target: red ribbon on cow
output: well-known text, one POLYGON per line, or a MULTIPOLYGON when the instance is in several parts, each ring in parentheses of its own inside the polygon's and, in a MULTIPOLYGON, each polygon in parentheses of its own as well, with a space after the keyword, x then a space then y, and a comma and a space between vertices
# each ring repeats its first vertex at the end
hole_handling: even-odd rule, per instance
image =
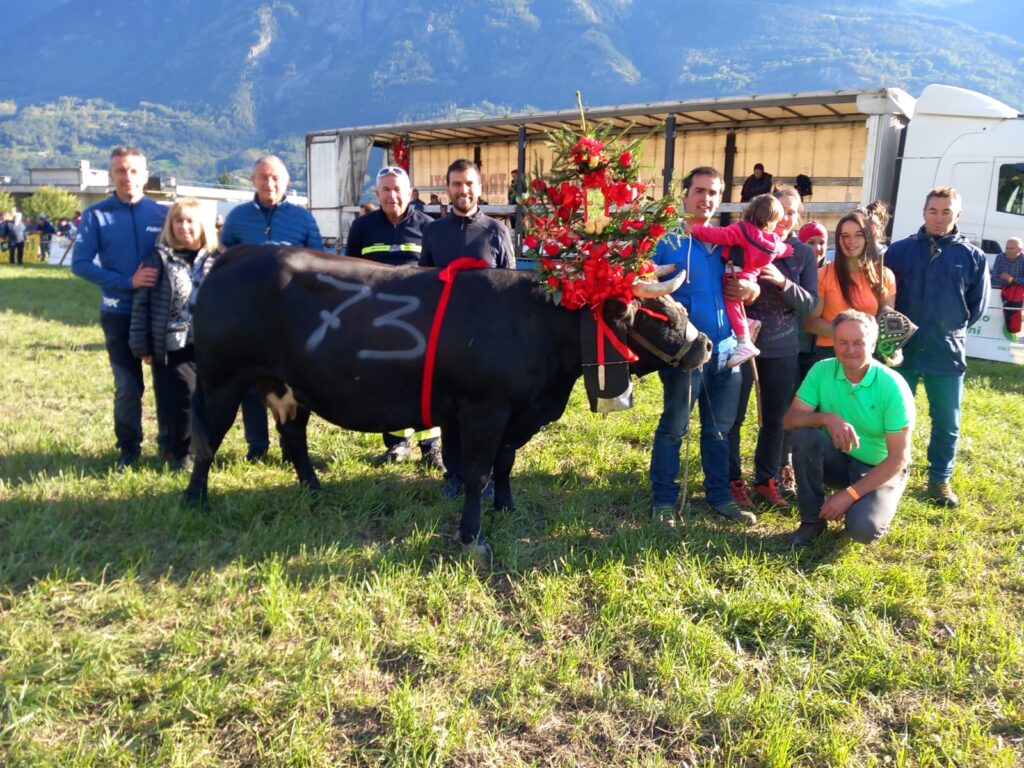
POLYGON ((456 259, 440 271, 438 277, 445 284, 433 318, 425 358, 423 379, 421 391, 421 418, 425 427, 433 427, 431 411, 431 400, 433 373, 435 364, 438 339, 455 277, 457 273, 466 270, 487 268, 486 260, 469 257, 461 257, 456 259))
POLYGON ((597 328, 597 361, 599 365, 603 365, 605 361, 605 349, 601 339, 607 339, 618 353, 628 362, 636 362, 639 358, 628 346, 619 339, 607 324, 603 316, 603 304, 592 311, 597 328))

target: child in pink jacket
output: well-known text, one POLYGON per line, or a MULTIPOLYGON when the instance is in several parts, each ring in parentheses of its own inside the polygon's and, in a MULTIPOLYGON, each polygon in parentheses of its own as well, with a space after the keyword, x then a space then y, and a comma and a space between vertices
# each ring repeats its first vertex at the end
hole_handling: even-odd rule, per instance
MULTIPOLYGON (((722 249, 722 258, 733 265, 723 278, 727 280, 739 278, 757 280, 761 268, 779 258, 791 255, 792 249, 775 234, 775 228, 784 215, 784 210, 778 200, 771 194, 762 194, 751 200, 744 212, 743 221, 724 227, 715 227, 699 225, 687 225, 687 232, 696 239, 724 246, 736 246, 741 250, 742 256, 734 249, 722 249)), ((742 303, 735 301, 725 301, 725 311, 737 340, 737 346, 728 360, 727 367, 737 366, 759 354, 759 350, 753 343, 750 329, 742 303)))

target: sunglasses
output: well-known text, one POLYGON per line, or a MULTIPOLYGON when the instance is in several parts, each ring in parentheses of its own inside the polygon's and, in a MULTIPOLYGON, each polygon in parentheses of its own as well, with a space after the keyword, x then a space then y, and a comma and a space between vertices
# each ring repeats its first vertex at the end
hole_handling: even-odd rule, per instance
POLYGON ((384 166, 377 174, 376 178, 379 180, 387 176, 392 175, 400 177, 404 177, 407 176, 406 172, 403 168, 396 166, 384 166))

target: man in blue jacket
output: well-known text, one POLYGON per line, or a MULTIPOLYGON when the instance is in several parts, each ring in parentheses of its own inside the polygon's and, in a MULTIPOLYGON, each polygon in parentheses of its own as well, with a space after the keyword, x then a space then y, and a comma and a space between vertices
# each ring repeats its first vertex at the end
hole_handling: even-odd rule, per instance
POLYGON ((141 361, 132 354, 128 341, 134 289, 155 286, 158 270, 141 266, 142 260, 153 248, 167 215, 164 207, 144 196, 144 185, 148 179, 147 160, 138 148, 118 147, 111 152, 109 174, 114 190, 111 196, 90 207, 84 212, 74 247, 71 266, 73 273, 99 286, 102 290, 100 320, 115 383, 114 411, 115 435, 119 452, 118 471, 124 471, 139 459, 143 435, 141 404, 144 384, 141 361))
MULTIPOLYGON (((706 499, 709 509, 724 518, 745 523, 757 522, 755 514, 741 508, 733 501, 729 483, 729 453, 728 436, 737 412, 741 381, 740 368, 725 365, 736 342, 725 314, 723 295, 724 262, 717 246, 710 246, 692 237, 683 237, 676 246, 664 240, 658 246, 654 258, 655 264, 674 264, 678 268, 668 279, 685 269, 686 281, 672 296, 684 305, 693 324, 708 336, 714 346, 711 359, 703 366, 692 371, 674 368, 659 372, 663 385, 664 406, 654 437, 650 466, 652 493, 652 512, 656 521, 675 527, 680 487, 678 480, 682 437, 687 433, 693 403, 699 402, 701 427, 700 450, 706 499)), ((693 223, 707 225, 714 215, 721 200, 723 181, 719 170, 706 166, 693 169, 683 181, 683 207, 693 223)), ((757 297, 759 289, 756 283, 744 280, 731 281, 729 299, 749 301, 757 297)))
POLYGON ((924 224, 917 233, 891 245, 885 256, 885 264, 893 271, 896 281, 896 308, 919 327, 903 351, 905 361, 899 369, 914 393, 919 380, 923 379, 929 405, 931 432, 927 453, 929 465, 928 498, 938 505, 952 508, 958 506, 958 499, 950 485, 960 428, 960 411, 966 362, 965 345, 967 328, 979 320, 988 303, 990 287, 989 269, 984 253, 961 234, 957 226, 962 210, 961 194, 952 187, 937 187, 928 192, 923 213, 924 224))
MULTIPOLYGON (((227 247, 242 244, 276 243, 322 250, 323 246, 317 223, 308 210, 285 199, 290 176, 282 160, 273 154, 258 159, 253 168, 252 181, 256 191, 252 202, 239 204, 226 215, 219 237, 222 246, 227 247)), ((247 461, 260 461, 266 456, 269 446, 269 433, 266 410, 259 388, 252 388, 242 399, 243 426, 248 447, 247 461)))

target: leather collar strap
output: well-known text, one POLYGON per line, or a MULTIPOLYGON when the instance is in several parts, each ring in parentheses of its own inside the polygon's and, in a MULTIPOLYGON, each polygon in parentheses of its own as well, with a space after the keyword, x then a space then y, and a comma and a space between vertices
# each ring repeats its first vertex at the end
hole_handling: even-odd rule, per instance
POLYGON ((441 328, 455 277, 458 272, 471 269, 483 269, 488 266, 486 260, 469 257, 459 257, 439 271, 438 278, 445 284, 432 321, 426 352, 421 390, 421 418, 425 427, 433 427, 431 408, 432 381, 436 358, 437 345, 441 328))

